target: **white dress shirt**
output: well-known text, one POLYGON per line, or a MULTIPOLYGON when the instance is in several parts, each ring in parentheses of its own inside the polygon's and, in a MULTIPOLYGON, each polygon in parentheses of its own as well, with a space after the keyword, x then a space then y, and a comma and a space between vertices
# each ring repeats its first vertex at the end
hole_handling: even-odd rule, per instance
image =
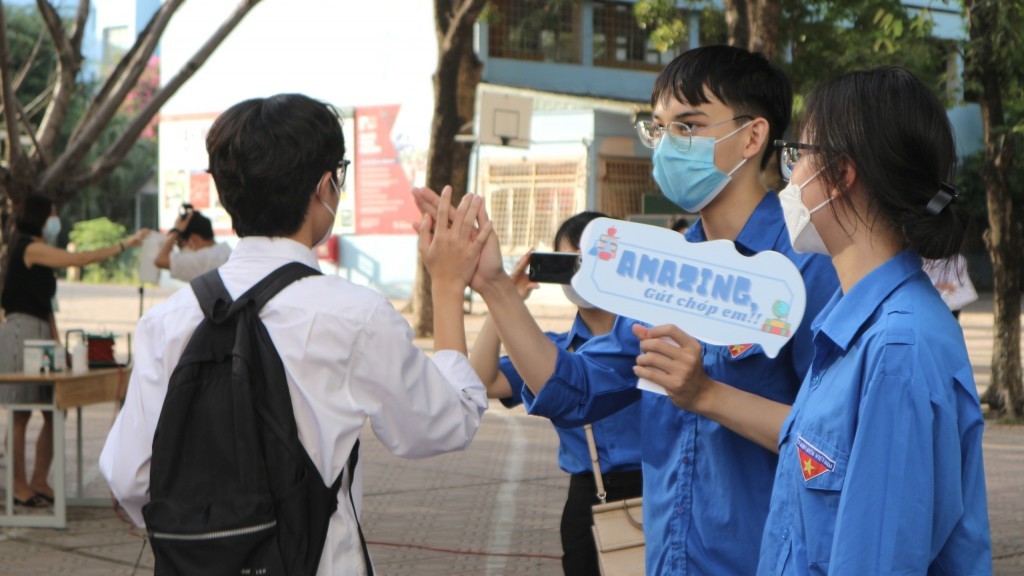
MULTIPOLYGON (((429 358, 413 344, 410 326, 381 295, 333 276, 303 278, 281 291, 260 313, 285 367, 300 440, 328 485, 342 470, 367 418, 375 434, 393 454, 416 459, 465 448, 474 436, 487 403, 485 389, 465 356, 455 351, 440 351, 429 358)), ((202 315, 193 291, 186 287, 146 313, 137 326, 135 360, 125 403, 107 439, 100 458, 100 469, 117 499, 138 526, 144 525, 141 509, 148 499, 152 442, 171 374, 202 315)), ((313 251, 290 239, 249 237, 242 239, 219 272, 231 297, 236 298, 272 271, 291 260, 318 267, 313 251)), ((343 487, 338 509, 331 519, 318 576, 366 574, 352 507, 343 487)), ((353 479, 352 494, 357 507, 361 507, 361 460, 353 479)))
POLYGON ((231 253, 231 247, 225 243, 218 243, 198 250, 189 250, 173 252, 169 255, 169 272, 172 278, 185 282, 189 282, 194 278, 208 271, 219 267, 227 262, 231 253))

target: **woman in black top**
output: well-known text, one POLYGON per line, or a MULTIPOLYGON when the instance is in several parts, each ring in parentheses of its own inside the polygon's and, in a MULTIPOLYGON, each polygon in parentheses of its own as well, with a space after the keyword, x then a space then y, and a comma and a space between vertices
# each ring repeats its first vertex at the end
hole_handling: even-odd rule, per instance
MULTIPOLYGON (((29 194, 20 208, 16 221, 16 234, 11 244, 10 255, 0 301, 0 305, 4 310, 4 321, 0 328, 0 372, 22 372, 24 341, 31 339, 59 339, 52 307, 52 300, 56 291, 54 268, 86 265, 104 260, 123 251, 128 247, 138 246, 149 231, 143 230, 125 240, 109 247, 82 253, 73 253, 47 244, 43 236, 57 236, 60 224, 53 201, 39 194, 29 194)), ((53 491, 47 480, 53 453, 52 414, 44 411, 44 424, 37 441, 35 465, 31 481, 26 478, 24 451, 26 428, 31 415, 31 411, 14 411, 12 416, 14 427, 14 446, 13 463, 15 504, 32 507, 48 506, 53 500, 53 491)), ((49 402, 50 398, 41 398, 41 387, 8 385, 0 388, 4 400, 24 403, 49 402)))

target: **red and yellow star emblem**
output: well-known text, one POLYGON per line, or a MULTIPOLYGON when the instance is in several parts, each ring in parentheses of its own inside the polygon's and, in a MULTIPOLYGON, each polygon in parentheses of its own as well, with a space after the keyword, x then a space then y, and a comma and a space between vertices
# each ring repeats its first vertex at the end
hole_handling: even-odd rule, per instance
POLYGON ((733 359, 738 357, 748 350, 753 347, 753 344, 738 344, 736 345, 730 345, 728 348, 733 359))

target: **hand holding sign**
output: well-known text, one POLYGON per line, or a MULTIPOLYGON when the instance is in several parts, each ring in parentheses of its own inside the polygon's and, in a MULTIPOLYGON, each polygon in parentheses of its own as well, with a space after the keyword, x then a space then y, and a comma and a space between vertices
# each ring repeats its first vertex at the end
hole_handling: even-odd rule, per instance
POLYGON ((573 288, 589 302, 605 310, 655 325, 674 324, 693 337, 711 344, 731 346, 736 357, 757 346, 770 357, 775 357, 792 335, 802 319, 806 301, 803 279, 795 265, 782 254, 767 251, 748 258, 737 252, 732 241, 689 243, 680 235, 668 229, 604 218, 590 222, 583 234, 581 268, 572 281, 573 288))

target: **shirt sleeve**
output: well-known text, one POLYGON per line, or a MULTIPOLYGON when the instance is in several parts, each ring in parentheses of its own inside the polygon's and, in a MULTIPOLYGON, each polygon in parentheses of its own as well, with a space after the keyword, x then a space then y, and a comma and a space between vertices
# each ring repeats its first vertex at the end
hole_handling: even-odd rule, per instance
POLYGON ((960 433, 956 408, 946 399, 935 397, 923 380, 942 377, 939 373, 914 376, 878 370, 868 381, 868 388, 859 407, 856 437, 852 446, 837 516, 828 572, 836 574, 922 574, 955 533, 966 540, 946 558, 952 568, 942 573, 959 574, 985 574, 984 555, 988 540, 987 515, 983 520, 977 516, 985 513, 983 479, 973 478, 980 470, 980 432, 975 445, 966 446, 960 433), (962 456, 973 451, 977 465, 973 470, 964 465, 962 456), (981 505, 978 509, 978 482, 980 482, 981 505), (975 528, 973 535, 963 527, 975 528), (985 530, 976 530, 982 521, 985 530))
POLYGON ((392 453, 403 457, 420 458, 465 448, 474 436, 487 405, 486 390, 465 355, 454 351, 440 351, 430 358, 414 345, 409 324, 384 300, 377 304, 357 342, 353 358, 351 394, 357 406, 363 407, 369 417, 374 433, 392 453))
POLYGON ((515 368, 508 356, 504 356, 499 359, 499 369, 506 378, 510 386, 512 393, 510 397, 500 399, 500 402, 507 408, 512 408, 522 404, 522 393, 525 383, 523 379, 515 368))
POLYGON ((164 373, 164 346, 158 345, 162 340, 155 323, 143 318, 137 326, 133 367, 124 403, 107 438, 100 456, 99 467, 117 501, 137 526, 144 526, 142 508, 149 500, 149 481, 153 439, 166 392, 166 382, 160 382, 160 375, 164 373))
POLYGON ((171 277, 186 282, 190 281, 207 270, 208 259, 206 252, 213 251, 209 248, 191 252, 172 252, 169 256, 169 270, 171 277))
POLYGON ((555 425, 564 428, 573 428, 602 419, 621 410, 640 399, 640 392, 636 387, 637 379, 632 370, 639 352, 639 342, 634 338, 626 341, 619 339, 616 346, 604 347, 598 351, 583 349, 576 353, 559 348, 554 373, 537 396, 527 387, 522 387, 522 397, 529 413, 549 418, 555 425))

